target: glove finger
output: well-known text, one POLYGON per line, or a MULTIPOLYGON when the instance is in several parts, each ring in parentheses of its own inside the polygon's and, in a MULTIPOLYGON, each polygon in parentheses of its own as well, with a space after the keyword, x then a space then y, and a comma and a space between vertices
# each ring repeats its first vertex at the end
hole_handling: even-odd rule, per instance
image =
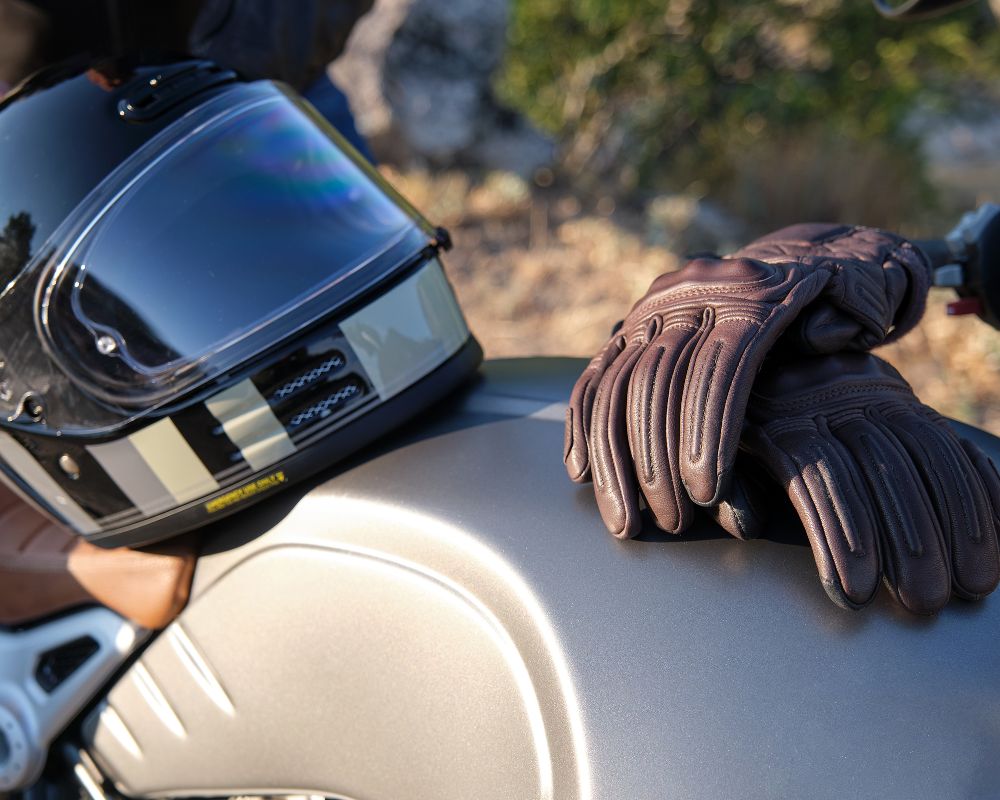
POLYGON ((628 444, 627 423, 627 402, 628 384, 636 363, 645 349, 644 344, 630 344, 604 374, 595 393, 590 441, 591 461, 595 494, 600 512, 609 531, 618 538, 631 538, 638 534, 642 527, 635 470, 628 444))
POLYGON ((841 270, 825 289, 822 298, 813 303, 799 316, 785 340, 799 352, 811 354, 830 354, 850 350, 869 350, 883 342, 891 325, 895 308, 891 295, 905 288, 905 275, 870 263, 848 261, 841 264, 841 270), (899 280, 904 281, 904 287, 897 287, 899 280))
POLYGON ((890 299, 887 295, 895 285, 895 272, 892 278, 883 265, 847 260, 824 293, 827 302, 818 306, 815 316, 811 311, 803 315, 803 342, 808 342, 809 348, 804 352, 835 353, 845 349, 868 350, 884 341, 893 319, 895 307, 890 305, 890 299))
MULTIPOLYGON (((961 579, 957 565, 955 570, 956 580, 956 593, 967 599, 979 599, 993 591, 1000 582, 1000 554, 998 544, 1000 533, 1000 475, 993 460, 971 441, 963 438, 958 442, 981 480, 989 508, 992 532, 984 526, 971 554, 976 560, 976 582, 972 581, 966 575, 963 567, 961 579)), ((956 564, 965 552, 952 557, 956 564)))
POLYGON ((878 590, 881 571, 877 540, 878 524, 870 509, 870 501, 851 452, 831 434, 824 424, 817 425, 810 420, 792 420, 769 426, 767 433, 755 426, 748 431, 745 441, 749 451, 786 490, 806 532, 824 589, 833 601, 844 608, 857 609, 871 602, 878 590))
POLYGON ((1000 522, 1000 473, 992 457, 988 456, 982 449, 966 438, 960 438, 959 441, 981 478, 990 501, 992 512, 996 521, 1000 522))
POLYGON ((601 379, 615 359, 619 356, 625 345, 624 337, 616 336, 609 341, 598 355, 592 359, 574 386, 567 409, 564 440, 564 463, 570 478, 575 482, 582 483, 588 481, 591 476, 589 442, 592 419, 594 398, 601 379))
POLYGON ((628 437, 639 486, 659 528, 677 534, 690 526, 693 516, 693 506, 680 480, 679 461, 679 440, 680 412, 684 381, 697 329, 692 324, 679 324, 665 329, 646 350, 637 363, 629 385, 628 396, 629 419, 628 437))
POLYGON ((885 581, 900 603, 913 613, 928 614, 938 611, 948 602, 951 590, 951 574, 950 559, 935 510, 918 471, 902 443, 893 435, 880 414, 869 407, 862 418, 859 414, 836 428, 835 433, 851 452, 869 490, 879 528, 879 549, 885 581))
POLYGON ((991 592, 1000 578, 993 510, 986 487, 969 456, 949 428, 937 421, 937 415, 909 412, 886 415, 886 422, 906 449, 921 476, 948 548, 953 586, 956 593, 968 599, 980 598, 991 592))
POLYGON ((691 499, 701 506, 714 506, 725 492, 736 456, 753 382, 766 356, 783 332, 808 303, 816 297, 829 280, 829 273, 817 271, 801 279, 780 304, 768 310, 759 304, 734 304, 717 318, 711 306, 703 313, 702 326, 705 330, 692 356, 683 398, 681 425, 681 477, 691 499))
POLYGON ((681 478, 689 496, 695 503, 705 506, 715 505, 727 489, 728 477, 735 459, 752 382, 767 350, 751 346, 759 329, 755 323, 744 320, 734 320, 716 324, 713 309, 708 309, 703 316, 702 325, 687 373, 681 412, 680 431, 681 450, 679 463, 681 478))
POLYGON ((760 469, 753 459, 745 455, 740 455, 737 459, 736 467, 726 496, 715 506, 710 507, 707 511, 717 524, 734 537, 743 540, 758 538, 766 531, 768 500, 764 488, 756 477, 760 469))

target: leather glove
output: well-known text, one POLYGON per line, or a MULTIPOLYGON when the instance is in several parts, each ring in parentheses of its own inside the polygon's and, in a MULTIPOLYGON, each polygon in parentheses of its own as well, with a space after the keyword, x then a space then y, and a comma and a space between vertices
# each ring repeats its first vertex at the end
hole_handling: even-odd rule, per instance
POLYGON ((823 585, 832 599, 843 607, 858 608, 873 600, 881 578, 901 604, 912 613, 929 614, 945 606, 952 592, 965 599, 980 599, 996 588, 1000 574, 997 537, 1000 505, 1000 478, 992 461, 974 444, 959 437, 938 413, 919 402, 904 379, 889 364, 869 354, 845 354, 770 363, 757 379, 750 403, 733 497, 716 508, 716 518, 731 534, 747 539, 761 532, 764 522, 760 497, 740 476, 759 474, 759 466, 786 490, 804 526, 823 585))
POLYGON ((865 350, 890 340, 910 329, 922 316, 931 279, 930 265, 919 251, 901 237, 871 228, 800 224, 764 237, 730 256, 695 259, 681 270, 659 276, 576 383, 567 412, 564 460, 571 479, 582 483, 593 477, 598 506, 609 531, 622 538, 634 536, 641 528, 639 498, 640 490, 660 528, 676 533, 689 526, 695 504, 716 505, 724 491, 734 462, 750 389, 762 362, 781 337, 783 347, 805 353, 830 353, 846 349, 865 350))

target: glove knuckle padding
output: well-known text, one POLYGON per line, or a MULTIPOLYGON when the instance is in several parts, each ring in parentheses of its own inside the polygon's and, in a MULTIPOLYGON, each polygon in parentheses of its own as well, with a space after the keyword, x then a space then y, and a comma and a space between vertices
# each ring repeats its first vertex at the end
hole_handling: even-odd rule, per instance
POLYGON ((645 297, 636 304, 633 311, 645 308, 648 302, 657 300, 661 294, 664 301, 672 303, 691 295, 710 298, 716 295, 737 292, 741 294, 758 291, 781 280, 780 270, 762 260, 742 257, 737 253, 730 257, 716 258, 696 258, 679 270, 663 274, 654 281, 645 297))

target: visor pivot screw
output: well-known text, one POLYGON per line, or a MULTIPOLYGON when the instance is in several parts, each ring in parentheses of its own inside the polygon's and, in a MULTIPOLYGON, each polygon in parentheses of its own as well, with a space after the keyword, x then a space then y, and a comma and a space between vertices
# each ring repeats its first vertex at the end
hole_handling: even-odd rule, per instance
POLYGON ((64 454, 59 457, 58 464, 61 470, 72 480, 77 480, 80 476, 80 468, 76 461, 68 454, 64 454))
POLYGON ((29 394, 24 397, 24 410, 32 420, 37 421, 41 420, 44 416, 44 407, 40 399, 33 395, 29 394))
POLYGON ((114 338, 108 335, 103 335, 98 338, 96 344, 98 351, 105 356, 110 355, 117 350, 117 344, 114 338))

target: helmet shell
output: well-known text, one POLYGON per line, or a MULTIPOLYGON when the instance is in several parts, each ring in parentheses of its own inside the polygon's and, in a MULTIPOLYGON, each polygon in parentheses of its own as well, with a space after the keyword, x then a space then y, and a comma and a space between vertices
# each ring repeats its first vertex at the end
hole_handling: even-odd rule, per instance
POLYGON ((0 450, 0 472, 18 491, 77 532, 99 543, 137 545, 172 536, 245 506, 336 461, 436 401, 473 371, 481 358, 439 262, 448 236, 431 226, 293 92, 269 81, 246 82, 206 61, 131 68, 119 62, 48 70, 0 104, 0 450))

